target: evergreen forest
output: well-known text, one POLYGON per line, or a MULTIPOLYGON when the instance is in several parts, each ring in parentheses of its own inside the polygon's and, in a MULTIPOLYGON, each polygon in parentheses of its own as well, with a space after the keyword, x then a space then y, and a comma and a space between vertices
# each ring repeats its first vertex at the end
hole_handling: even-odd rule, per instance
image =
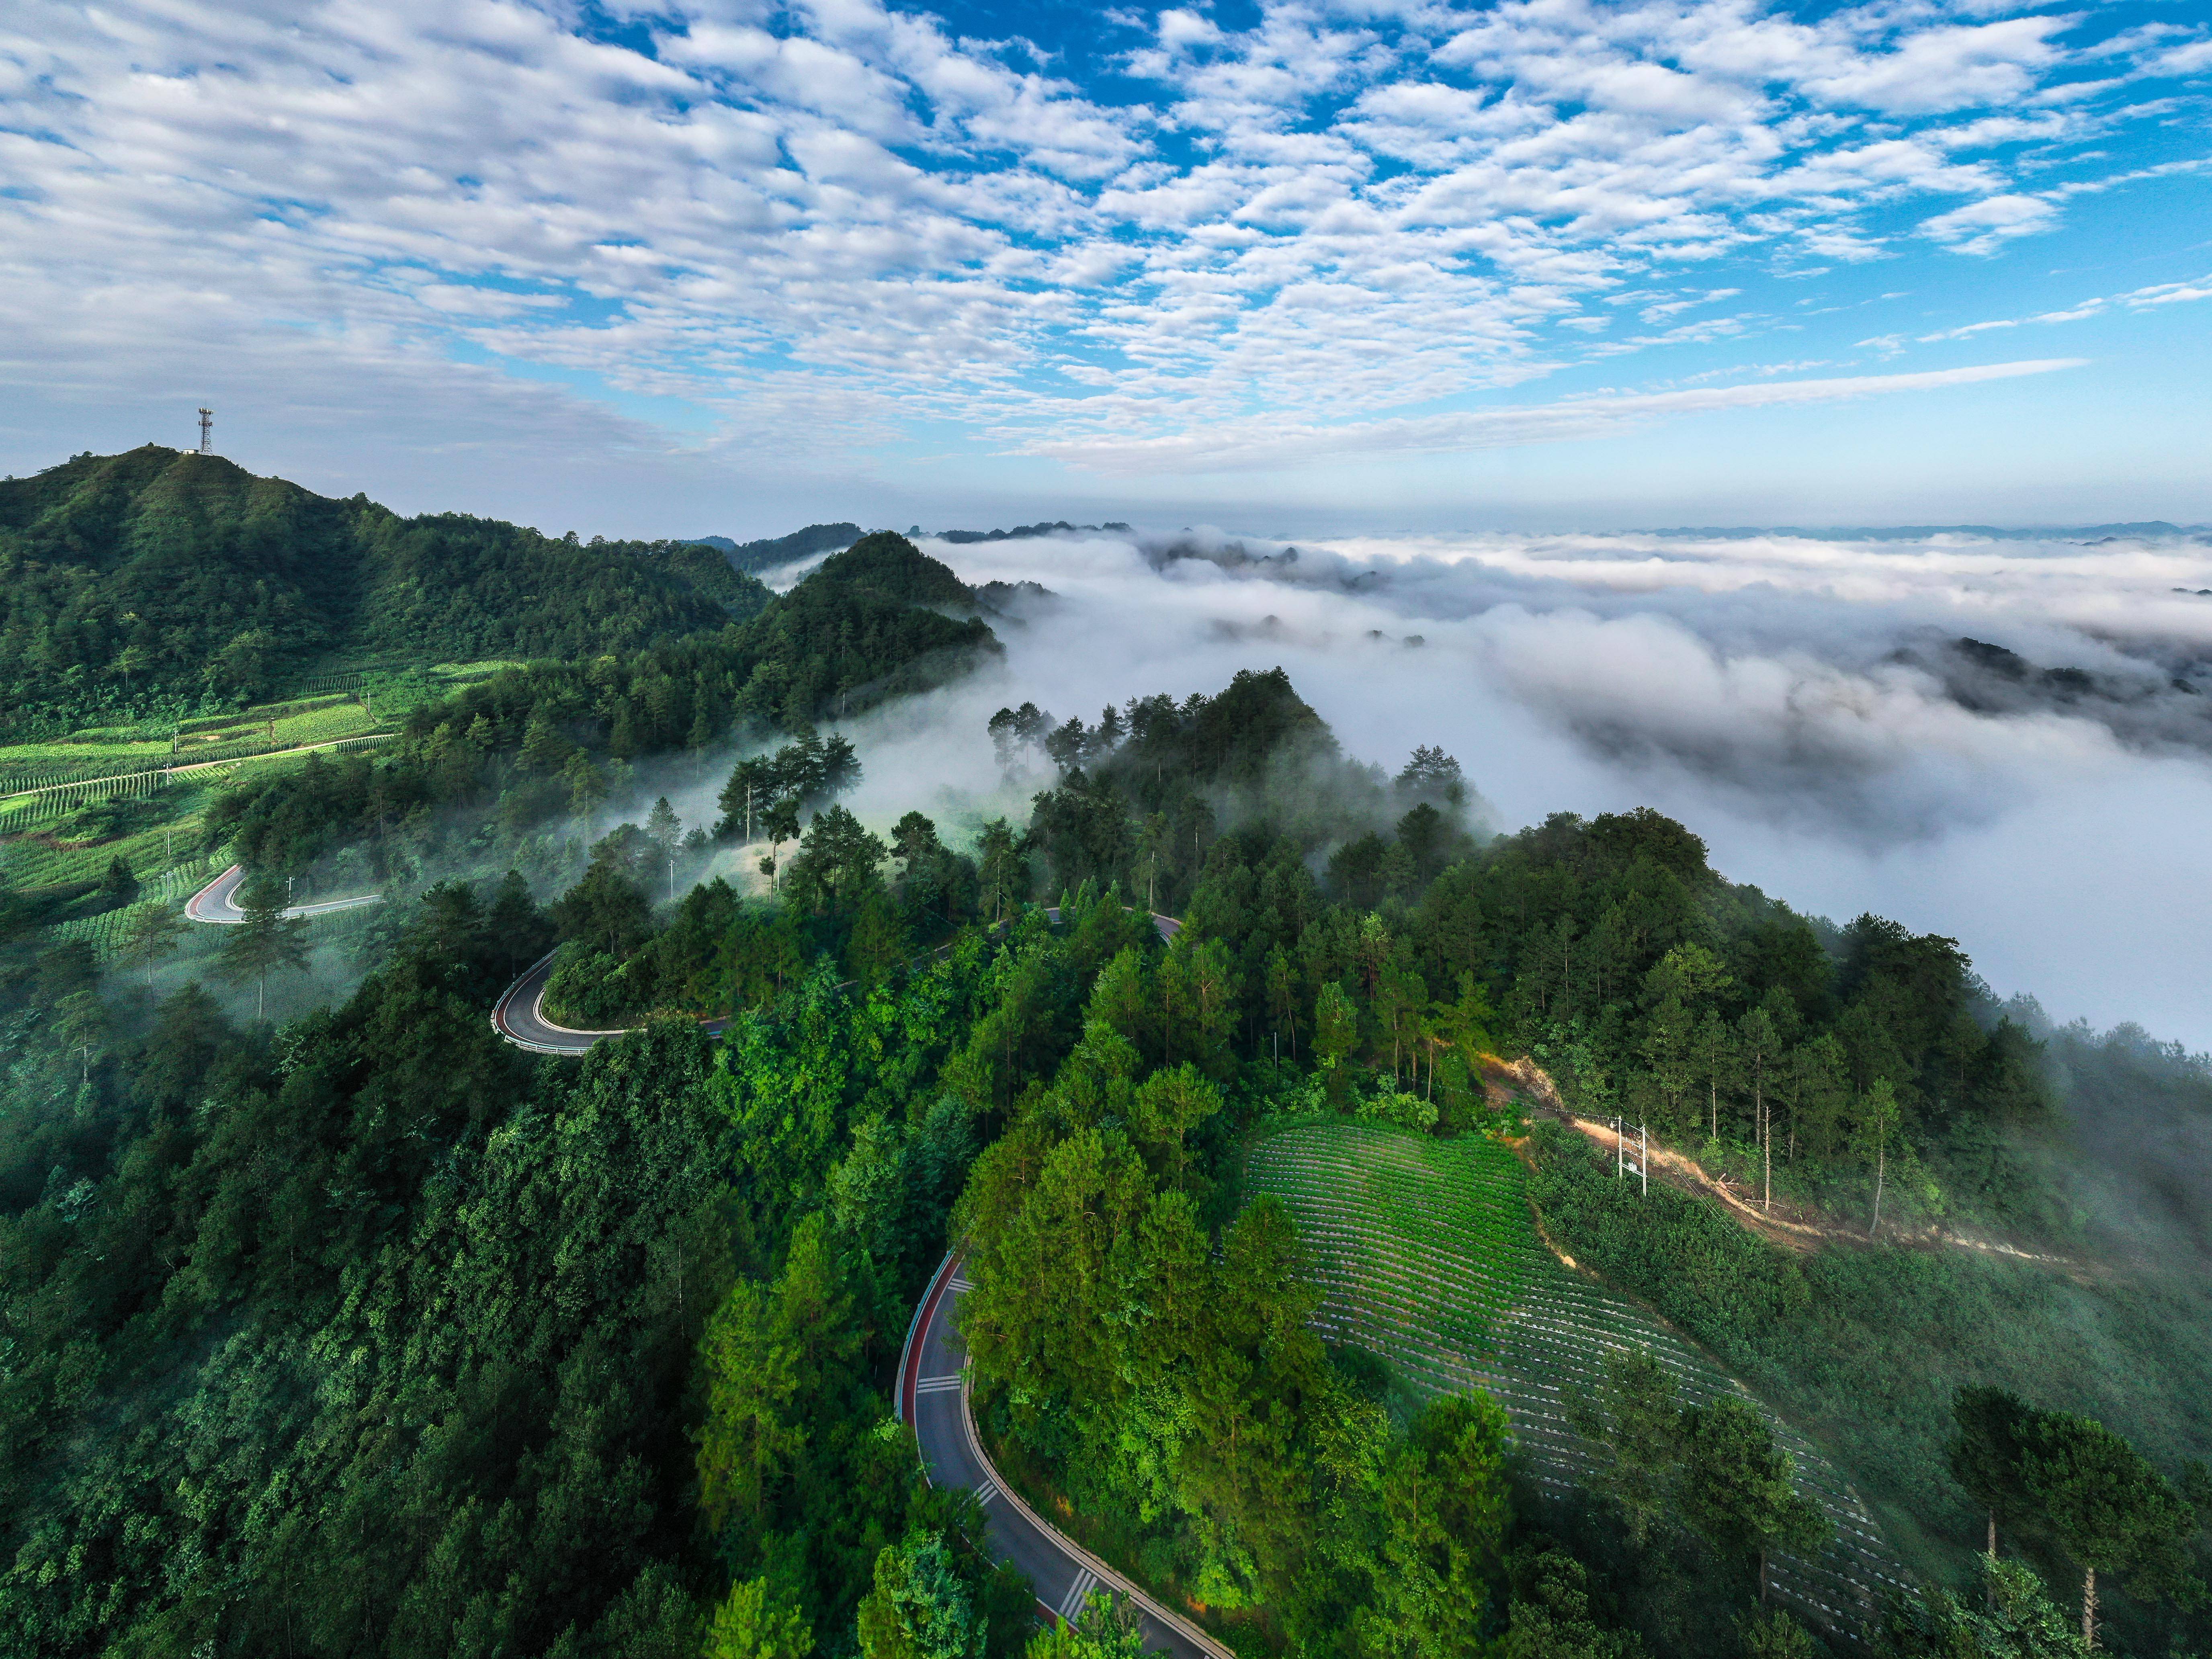
POLYGON ((956 1243, 974 1284, 962 1312, 979 1427, 1009 1481, 1238 1655, 1352 1659, 2180 1656, 2212 1647, 2212 1331, 2203 1198, 2185 1159, 2212 1120, 2212 1065, 2128 1030, 2099 1035, 1992 997, 1961 943, 1866 915, 1836 925, 1715 872, 1692 830, 1647 810, 1492 831, 1458 762, 1413 729, 1395 770, 1352 757, 1279 667, 1066 719, 1024 702, 979 729, 1028 811, 965 820, 854 809, 871 757, 845 721, 988 667, 999 648, 985 603, 902 536, 866 535, 778 597, 697 544, 583 543, 456 517, 411 520, 150 447, 0 485, 8 661, 59 720, 113 700, 265 691, 338 647, 519 660, 413 708, 388 744, 237 775, 198 821, 209 852, 246 866, 246 920, 204 974, 153 924, 114 951, 54 933, 32 894, 0 895, 0 1653, 49 1656, 557 1656, 557 1659, 1130 1659, 1137 1638, 1108 1601, 1041 1624, 1030 1584, 990 1558, 977 1499, 925 1480, 892 1378, 918 1296, 956 1243), (1571 1491, 1534 1480, 1504 1404, 1481 1388, 1431 1390, 1316 1327, 1310 1242, 1242 1172, 1255 1129, 1348 1119, 1510 1146, 1549 1248, 1663 1319, 1743 1387, 1699 1402, 1629 1355, 1575 1408, 1598 1472, 1571 1491), (1865 1619, 1832 1618, 1769 1593, 1768 1563, 1826 1535, 1761 1408, 1811 1437, 1858 1490, 1906 1573, 1865 1619), (548 1013, 616 1036, 577 1058, 524 1053, 488 1017, 520 972, 553 951, 548 1013), (301 975, 319 925, 282 915, 289 895, 385 895, 324 980, 301 975), (1620 1118, 1693 1172, 1639 1189, 1587 1129, 1620 1118), (2172 1143, 2184 1178, 2153 1190, 2108 1131, 2133 1114, 2172 1143), (687 826, 659 788, 709 787, 715 814, 687 826))
POLYGON ((0 670, 13 690, 0 735, 13 739, 100 723, 210 712, 258 700, 308 672, 362 662, 565 659, 635 649, 751 617, 769 601, 768 591, 711 548, 687 543, 588 542, 451 513, 404 518, 363 498, 327 499, 281 479, 252 476, 226 459, 149 445, 114 457, 84 454, 30 477, 0 481, 0 670))

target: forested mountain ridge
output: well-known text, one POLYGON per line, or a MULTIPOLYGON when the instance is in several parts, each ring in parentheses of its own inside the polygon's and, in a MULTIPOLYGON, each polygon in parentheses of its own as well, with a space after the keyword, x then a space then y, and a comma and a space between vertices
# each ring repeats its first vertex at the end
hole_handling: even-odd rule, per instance
POLYGON ((0 481, 0 672, 14 689, 11 725, 27 729, 79 723, 102 711, 263 696, 312 660, 334 653, 424 659, 569 658, 611 650, 623 653, 753 616, 769 602, 769 591, 710 549, 678 542, 588 542, 456 513, 404 517, 361 495, 335 500, 208 456, 148 445, 118 456, 81 455, 30 477, 0 481))
MULTIPOLYGON (((621 757, 911 682, 989 644, 944 568, 887 535, 834 559, 752 621, 635 653, 510 671, 416 711, 392 748, 239 792, 212 827, 265 875, 354 837, 394 896, 356 994, 267 1030, 252 998, 233 1024, 204 991, 100 978, 87 944, 0 935, 0 1654, 752 1659, 1134 1659, 1109 1629, 1030 1636, 1028 1590, 984 1557, 975 1498, 925 1480, 889 1393, 902 1332, 947 1240, 970 1241, 979 1411, 1012 1480, 1041 1480, 1108 1533, 1106 1557, 1196 1598, 1248 1659, 1814 1659, 1814 1637, 1758 1603, 1753 1559, 1790 1480, 1755 1419, 1657 1403, 1637 1449, 1571 1497, 1518 1475, 1497 1404, 1474 1392, 1410 1413, 1388 1364, 1304 1328, 1316 1295, 1285 1215, 1243 1188, 1242 1147, 1272 1120, 1368 1120, 1432 1136, 1502 1134, 1532 1158, 1528 1195, 1557 1247, 1642 1297, 1838 1454, 1930 1589, 1891 1607, 1831 1609, 1830 1651, 1888 1659, 2089 1659, 2087 1641, 1980 1639, 1998 1613, 2063 1635, 2083 1559, 2052 1476, 2027 1466, 2032 1505, 2006 1508, 1986 1618, 1932 1587, 1963 1583, 1992 1510, 1949 1451, 1959 1385, 2018 1391, 2050 1423, 2135 1457, 2173 1544, 2202 1567, 2208 1319, 2185 1271, 2070 1279, 2028 1258, 1907 1247, 1898 1220, 1962 1212, 2090 1248, 2063 1178, 2078 1157, 2036 1038, 1990 1001, 1958 946, 1869 918, 1833 931, 1713 872, 1694 833, 1647 810, 1474 836, 1457 763, 1425 746, 1395 778, 1348 757, 1281 671, 1246 671, 1215 696, 1140 698, 1086 725, 1024 705, 991 720, 1012 775, 1053 763, 1027 825, 981 824, 971 858, 914 810, 880 838, 831 798, 860 757, 833 738, 740 760, 721 796, 725 852, 758 812, 778 887, 677 886, 723 856, 667 807, 605 836, 565 894, 541 911, 526 880, 547 807, 588 820, 621 757), (1777 1192, 1867 1215, 1869 1242, 1800 1259, 1658 1185, 1647 1196, 1571 1134, 1498 1108, 1478 1087, 1483 1055, 1531 1054, 1584 1110, 1628 1109, 1745 1176, 1771 1151, 1777 1192), (484 1019, 512 976, 556 939, 643 1010, 733 1015, 712 1048, 690 1018, 653 1018, 575 1061, 523 1060, 484 1019), (405 860, 436 840, 491 881, 416 889, 405 860), (1182 914, 1172 943, 1123 900, 1182 914)), ((2139 1583, 2123 1556, 2095 1582, 2110 1651, 2202 1651, 2191 1576, 2139 1583)), ((2176 1107, 2212 1099, 2205 1073, 2167 1067, 2176 1107)), ((2076 1079, 2100 1056, 2057 1033, 2076 1079)), ((568 881, 590 828, 544 874, 568 881)), ((1643 1409, 1624 1373, 1604 1409, 1643 1409)))
POLYGON ((412 712, 399 741, 373 759, 364 753, 261 781, 222 798, 208 815, 206 831, 263 872, 301 875, 327 849, 357 840, 365 870, 385 880, 441 837, 495 823, 513 836, 605 799, 628 762, 684 749, 699 756, 738 733, 790 731, 950 680, 1000 647, 951 571, 896 534, 878 532, 833 558, 749 619, 621 653, 505 670, 486 682, 412 712))

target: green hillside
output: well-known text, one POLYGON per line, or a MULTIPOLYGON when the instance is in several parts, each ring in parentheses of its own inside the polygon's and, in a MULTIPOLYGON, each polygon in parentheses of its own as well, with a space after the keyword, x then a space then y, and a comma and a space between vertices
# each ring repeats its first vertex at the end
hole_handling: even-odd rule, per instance
POLYGON ((769 595, 711 549, 677 543, 586 542, 454 513, 404 517, 360 495, 339 501, 247 471, 225 459, 149 445, 118 456, 81 455, 30 477, 0 481, 0 672, 12 690, 5 720, 16 737, 91 724, 105 711, 181 714, 204 703, 254 700, 287 687, 317 661, 570 657, 634 650, 757 614, 769 595))
MULTIPOLYGON (((1000 649, 988 626, 974 616, 949 615, 968 595, 949 570, 897 536, 878 532, 830 561, 747 621, 623 653, 510 668, 408 713, 392 744, 326 765, 317 763, 227 795, 210 811, 209 829, 258 872, 303 877, 324 854, 351 842, 377 882, 413 867, 434 848, 477 836, 534 872, 522 839, 557 820, 563 836, 635 762, 685 752, 692 766, 734 734, 800 728, 942 684, 1000 649)), ((350 889, 362 870, 316 872, 350 889)), ((568 856, 541 845, 545 859, 568 856)))
MULTIPOLYGON (((1568 1403, 1595 1389, 1608 1353, 1647 1351, 1679 1380, 1685 1398, 1699 1402, 1743 1389, 1654 1316, 1564 1266, 1537 1235, 1526 1198, 1525 1166, 1507 1145, 1480 1135, 1442 1139, 1400 1128, 1340 1118, 1267 1125, 1250 1145, 1247 1188, 1280 1199, 1314 1256, 1314 1276, 1325 1294, 1314 1325, 1327 1339, 1380 1353, 1418 1395, 1434 1396, 1484 1386, 1506 1407, 1531 1478, 1560 1497, 1588 1484, 1589 1450, 1566 1421, 1568 1403)), ((1801 1486, 1828 1512, 1835 1534, 1817 1559, 1778 1565, 1775 1585, 1826 1626, 1849 1628, 1869 1618, 1905 1576, 1860 1501, 1828 1461, 1788 1424, 1777 1421, 1778 1437, 1796 1462, 1801 1486)))

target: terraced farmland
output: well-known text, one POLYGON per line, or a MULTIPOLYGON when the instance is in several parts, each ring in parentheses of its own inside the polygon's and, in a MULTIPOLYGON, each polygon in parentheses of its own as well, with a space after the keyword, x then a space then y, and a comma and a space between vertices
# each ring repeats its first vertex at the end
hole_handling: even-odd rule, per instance
MULTIPOLYGON (((1428 1394, 1483 1385, 1506 1407, 1534 1479, 1562 1497, 1579 1485, 1590 1453, 1566 1422, 1565 1403, 1595 1382, 1609 1352, 1646 1349, 1679 1378, 1686 1398, 1703 1401, 1727 1391, 1753 1398, 1654 1316, 1563 1266, 1538 1236, 1525 1196, 1523 1164, 1507 1146, 1474 1136, 1443 1140, 1410 1131, 1341 1119, 1299 1121, 1262 1131, 1249 1150, 1248 1187, 1285 1203, 1313 1253, 1325 1299, 1315 1322, 1326 1336, 1384 1355, 1413 1388, 1428 1394)), ((1771 1573, 1774 1588, 1834 1632, 1855 1636, 1903 1575, 1856 1496, 1809 1441, 1759 1405, 1798 1466, 1801 1488, 1826 1509, 1836 1532, 1816 1561, 1778 1557, 1771 1573)))

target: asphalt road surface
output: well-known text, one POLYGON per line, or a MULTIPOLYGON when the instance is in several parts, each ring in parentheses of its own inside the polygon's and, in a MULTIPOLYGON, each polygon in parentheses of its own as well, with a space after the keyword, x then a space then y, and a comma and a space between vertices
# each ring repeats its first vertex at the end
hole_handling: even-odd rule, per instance
POLYGON ((560 1026, 544 1015, 542 1003, 557 952, 550 951, 512 984, 495 1006, 492 1017, 493 1028, 509 1042, 534 1052, 561 1054, 581 1054, 602 1040, 622 1034, 622 1028, 610 1030, 580 1030, 560 1026))
POLYGON ((1104 1589, 1136 1613, 1148 1650, 1186 1659, 1234 1659, 1230 1650, 1135 1588, 1128 1580, 1053 1528, 1006 1488, 981 1448, 973 1425, 954 1312, 968 1285, 957 1253, 945 1257, 924 1294, 902 1352, 897 1385, 897 1413, 916 1430, 924 1469, 933 1485, 972 1489, 984 1507, 991 1554, 1018 1567, 1030 1577, 1043 1613, 1069 1619, 1079 1613, 1091 1591, 1104 1589))
MULTIPOLYGON (((188 919, 197 922, 230 925, 244 922, 246 914, 235 904, 235 892, 246 877, 243 866, 233 865, 192 896, 184 909, 188 919)), ((293 918, 318 915, 382 902, 380 894, 370 894, 343 899, 294 906, 285 908, 281 915, 293 918)))
MULTIPOLYGON (((549 952, 514 982, 497 1003, 492 1015, 493 1028, 507 1041, 532 1052, 574 1055, 584 1054, 600 1041, 623 1034, 623 1027, 608 1030, 574 1030, 556 1024, 543 1012, 542 1003, 553 968, 554 953, 549 952)), ((1155 915, 1152 918, 1162 939, 1171 940, 1182 925, 1175 918, 1155 915)), ((726 1018, 702 1023, 709 1034, 719 1035, 730 1024, 726 1018)), ((1060 915, 1056 907, 1047 908, 1048 918, 1056 924, 1060 915)), ((236 915, 206 920, 238 920, 236 915)), ((286 914, 309 914, 309 908, 286 914)), ((234 868, 225 878, 239 874, 234 868)))
MULTIPOLYGON (((968 1284, 959 1276, 957 1255, 949 1255, 933 1277, 911 1327, 898 1377, 898 1414, 916 1429, 923 1465, 933 1483, 975 1490, 988 1517, 988 1546, 996 1558, 1013 1563, 1031 1578, 1042 1613, 1073 1619, 1092 1591, 1103 1589, 1136 1613, 1148 1649, 1184 1659, 1235 1659, 1231 1650, 1135 1588, 1129 1581, 1053 1528, 1005 1487, 980 1447, 970 1415, 959 1341, 951 1317, 968 1284)), ((542 1004, 556 953, 549 952, 511 984, 494 1009, 491 1024, 506 1040, 535 1052, 579 1055, 621 1030, 579 1030, 557 1025, 543 1013, 542 1004)), ((195 921, 234 925, 246 918, 234 900, 246 872, 234 865, 191 897, 185 911, 195 921)), ((314 915, 381 901, 378 894, 288 908, 286 916, 314 915)), ((1162 939, 1171 939, 1181 926, 1173 917, 1154 916, 1162 939)))

